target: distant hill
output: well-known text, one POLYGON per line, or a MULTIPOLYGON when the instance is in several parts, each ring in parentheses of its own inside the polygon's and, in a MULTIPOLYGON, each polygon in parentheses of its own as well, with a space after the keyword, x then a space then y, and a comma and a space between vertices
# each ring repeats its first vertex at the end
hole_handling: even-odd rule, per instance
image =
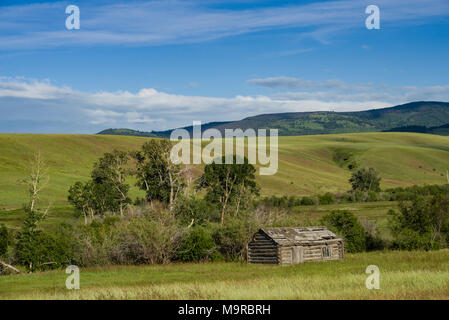
POLYGON ((436 134, 438 135, 449 136, 449 124, 445 124, 445 125, 435 127, 415 126, 409 126, 394 128, 389 130, 385 130, 385 132, 402 132, 419 133, 436 134))
POLYGON ((114 129, 110 128, 112 129, 106 129, 96 134, 101 135, 117 135, 128 136, 147 137, 158 137, 157 135, 151 132, 138 131, 136 130, 128 129, 124 128, 114 129))
POLYGON ((405 126, 416 126, 435 127, 444 125, 449 123, 449 103, 441 102, 414 102, 406 104, 388 108, 370 110, 355 112, 303 112, 289 113, 267 114, 246 118, 240 121, 233 122, 225 126, 217 126, 217 129, 223 130, 226 128, 239 128, 243 129, 252 128, 256 129, 261 128, 271 128, 279 130, 279 135, 284 136, 342 133, 377 132, 405 126))
MULTIPOLYGON (((176 129, 171 129, 163 131, 154 131, 148 132, 122 128, 118 129, 114 129, 110 128, 96 133, 99 135, 117 135, 128 136, 147 137, 151 137, 170 138, 171 132, 176 129)), ((211 123, 206 123, 201 126, 202 131, 212 128, 229 124, 230 122, 209 122, 211 123)), ((187 126, 179 129, 186 129, 192 137, 193 130, 193 126, 187 126)))
MULTIPOLYGON (((233 123, 234 122, 209 122, 211 123, 206 123, 201 125, 202 132, 203 131, 204 131, 211 128, 223 127, 227 127, 229 125, 233 123)), ((169 129, 171 130, 161 131, 152 131, 152 133, 160 137, 169 138, 171 134, 171 132, 175 129, 169 129)), ((179 129, 184 129, 188 131, 191 136, 193 135, 193 126, 186 126, 179 129)))
MULTIPOLYGON (((419 101, 388 108, 354 112, 299 112, 266 114, 249 117, 239 121, 227 122, 214 122, 203 125, 201 130, 206 130, 210 128, 216 128, 224 134, 224 129, 233 129, 240 128, 244 130, 249 128, 258 129, 278 129, 281 136, 348 133, 369 132, 379 132, 408 127, 418 129, 423 126, 427 133, 445 135, 449 130, 445 125, 449 124, 449 103, 443 102, 419 101), (426 130, 431 127, 431 131, 426 130)), ((169 137, 172 130, 165 131, 154 131, 150 133, 160 137, 169 137)), ((192 133, 192 125, 184 128, 192 133)))

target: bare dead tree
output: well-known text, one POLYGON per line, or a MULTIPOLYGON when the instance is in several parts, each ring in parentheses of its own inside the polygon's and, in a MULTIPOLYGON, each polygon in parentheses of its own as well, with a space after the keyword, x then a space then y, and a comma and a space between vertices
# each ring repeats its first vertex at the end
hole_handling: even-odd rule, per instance
MULTIPOLYGON (((29 207, 32 212, 35 210, 36 204, 39 199, 39 194, 48 184, 50 180, 48 172, 48 167, 45 162, 39 149, 34 155, 34 159, 30 162, 30 174, 28 180, 30 199, 29 207)), ((42 218, 48 213, 49 207, 43 213, 44 216, 42 218)))
POLYGON ((49 203, 45 209, 41 209, 37 207, 37 205, 40 199, 40 194, 43 189, 48 186, 50 180, 49 171, 47 164, 41 154, 39 149, 34 155, 33 159, 30 162, 30 174, 28 178, 25 182, 28 184, 29 190, 29 205, 28 209, 29 213, 33 215, 34 224, 37 228, 37 224, 45 218, 50 210, 51 204, 49 203))
POLYGON ((222 207, 221 214, 220 224, 223 225, 224 221, 224 217, 226 210, 227 205, 233 190, 237 177, 238 176, 231 177, 231 169, 228 165, 226 173, 225 184, 223 185, 219 185, 223 191, 223 195, 221 198, 222 207))

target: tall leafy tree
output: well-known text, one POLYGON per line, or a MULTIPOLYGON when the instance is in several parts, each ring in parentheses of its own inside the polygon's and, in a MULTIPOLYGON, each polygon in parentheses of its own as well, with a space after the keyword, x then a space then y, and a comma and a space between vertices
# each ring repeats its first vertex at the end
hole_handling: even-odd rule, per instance
POLYGON ((115 150, 111 153, 105 153, 94 166, 91 176, 94 183, 97 185, 96 194, 101 194, 101 188, 105 192, 106 197, 102 197, 105 201, 108 199, 112 201, 118 208, 121 216, 123 216, 124 210, 131 201, 129 197, 128 198, 129 185, 125 183, 125 179, 129 175, 130 171, 127 165, 129 158, 129 154, 123 151, 115 150), (102 188, 97 187, 102 185, 102 188))
POLYGON ((94 165, 91 175, 92 179, 86 182, 77 182, 69 188, 68 201, 78 210, 83 214, 85 225, 88 221, 88 216, 92 221, 96 214, 101 215, 107 212, 119 212, 122 217, 126 206, 130 204, 131 200, 128 196, 129 186, 125 181, 131 171, 128 166, 129 156, 126 152, 115 150, 111 153, 105 153, 94 165))
POLYGON ((108 186, 104 184, 98 184, 91 180, 85 183, 77 182, 69 188, 68 200, 77 210, 83 214, 85 224, 87 224, 89 216, 92 222, 95 215, 103 215, 104 213, 109 211, 116 212, 119 208, 116 197, 116 192, 108 186))
POLYGON ((90 207, 90 205, 88 195, 85 190, 87 183, 77 182, 69 188, 69 191, 68 200, 78 211, 82 212, 84 219, 84 223, 87 224, 88 220, 88 215, 90 207))
POLYGON ((348 180, 351 184, 354 191, 359 191, 363 192, 368 191, 373 191, 377 192, 380 191, 380 183, 381 179, 375 169, 371 168, 368 169, 364 168, 352 174, 351 178, 348 180))
POLYGON ((137 186, 146 192, 146 197, 148 201, 158 200, 162 202, 170 204, 170 208, 178 196, 186 186, 186 180, 184 175, 185 169, 179 164, 172 163, 170 156, 172 145, 170 141, 165 139, 152 139, 144 144, 141 149, 133 154, 136 161, 137 186))
POLYGON ((221 224, 223 224, 226 210, 230 203, 238 202, 237 206, 239 206, 239 200, 243 195, 254 194, 258 194, 258 187, 255 180, 255 167, 251 164, 248 163, 248 159, 244 158, 243 164, 238 164, 236 155, 234 155, 232 164, 226 164, 225 161, 226 157, 222 156, 221 163, 214 162, 205 166, 203 174, 200 179, 199 187, 207 190, 206 199, 214 203, 218 203, 221 208, 221 224))

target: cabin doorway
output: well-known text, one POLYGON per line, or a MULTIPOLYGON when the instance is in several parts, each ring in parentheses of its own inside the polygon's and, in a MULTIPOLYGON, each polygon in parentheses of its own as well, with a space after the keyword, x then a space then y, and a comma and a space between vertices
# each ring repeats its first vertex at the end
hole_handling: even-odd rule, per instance
POLYGON ((296 246, 292 247, 292 264, 296 264, 304 262, 303 261, 303 247, 301 246, 296 246))

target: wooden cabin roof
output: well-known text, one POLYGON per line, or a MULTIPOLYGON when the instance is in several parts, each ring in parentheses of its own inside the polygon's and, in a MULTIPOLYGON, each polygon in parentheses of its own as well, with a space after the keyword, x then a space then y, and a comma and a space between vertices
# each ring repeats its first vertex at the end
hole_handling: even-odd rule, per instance
POLYGON ((282 246, 294 245, 309 244, 318 243, 323 242, 324 243, 330 240, 342 241, 342 239, 338 237, 332 232, 325 227, 292 227, 288 228, 263 228, 258 231, 264 233, 278 244, 282 246))

